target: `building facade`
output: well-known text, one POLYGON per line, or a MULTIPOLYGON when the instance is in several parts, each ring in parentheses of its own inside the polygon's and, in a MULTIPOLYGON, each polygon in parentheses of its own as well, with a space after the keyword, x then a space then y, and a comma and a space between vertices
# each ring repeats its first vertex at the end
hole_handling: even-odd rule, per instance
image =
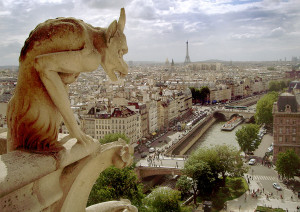
POLYGON ((274 138, 273 157, 273 161, 275 164, 277 157, 280 152, 284 152, 288 149, 293 149, 300 157, 300 107, 298 102, 296 96, 289 93, 284 93, 279 96, 278 101, 274 103, 273 108, 273 134, 274 138))

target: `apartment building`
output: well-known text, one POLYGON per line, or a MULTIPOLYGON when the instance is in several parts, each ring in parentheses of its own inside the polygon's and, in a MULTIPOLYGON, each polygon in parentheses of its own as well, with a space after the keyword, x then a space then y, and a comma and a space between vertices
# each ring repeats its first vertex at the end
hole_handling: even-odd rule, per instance
POLYGON ((158 122, 157 124, 158 120, 157 115, 158 115, 157 110, 157 101, 153 100, 146 102, 148 113, 149 111, 149 117, 148 121, 149 129, 149 134, 150 134, 154 135, 158 129, 158 122))
POLYGON ((82 117, 81 124, 83 131, 87 134, 98 140, 104 138, 107 134, 114 133, 122 133, 126 135, 130 139, 131 143, 135 143, 139 139, 141 138, 140 131, 140 115, 132 110, 125 106, 121 106, 113 108, 111 112, 109 108, 102 106, 101 108, 96 106, 90 109, 87 114, 82 117))
POLYGON ((137 128, 139 127, 139 115, 135 112, 129 109, 129 108, 125 106, 121 106, 113 109, 111 116, 111 123, 110 121, 111 129, 111 133, 124 133, 131 141, 131 143, 135 143, 140 139, 139 136, 137 128))
POLYGON ((221 87, 213 89, 210 90, 210 98, 211 102, 218 102, 226 100, 225 101, 232 99, 231 98, 231 89, 229 87, 225 86, 221 86, 221 87))
POLYGON ((288 93, 284 93, 279 96, 278 101, 274 103, 273 108, 273 131, 274 139, 273 158, 273 162, 276 162, 278 154, 281 152, 285 152, 288 149, 293 149, 300 157, 300 112, 299 95, 297 99, 295 95, 288 93))

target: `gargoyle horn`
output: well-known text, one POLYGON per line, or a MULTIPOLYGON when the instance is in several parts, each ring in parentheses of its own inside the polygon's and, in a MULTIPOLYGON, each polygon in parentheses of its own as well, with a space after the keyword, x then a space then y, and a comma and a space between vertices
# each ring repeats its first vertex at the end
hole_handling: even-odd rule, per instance
POLYGON ((123 33, 124 29, 126 20, 125 9, 123 8, 121 8, 120 15, 118 22, 118 27, 123 33))

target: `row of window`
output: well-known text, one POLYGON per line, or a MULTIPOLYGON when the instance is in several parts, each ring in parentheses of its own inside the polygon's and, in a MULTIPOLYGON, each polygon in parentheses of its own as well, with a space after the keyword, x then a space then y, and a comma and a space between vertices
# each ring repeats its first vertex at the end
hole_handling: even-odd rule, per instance
POLYGON ((292 138, 289 136, 279 136, 278 138, 278 142, 281 143, 287 143, 291 142, 296 143, 296 138, 294 135, 292 138))
POLYGON ((284 134, 282 133, 288 134, 293 133, 291 134, 296 134, 296 127, 279 127, 279 134, 284 134))
POLYGON ((276 121, 277 122, 281 124, 291 124, 295 125, 297 122, 297 120, 295 119, 279 118, 277 118, 276 121))

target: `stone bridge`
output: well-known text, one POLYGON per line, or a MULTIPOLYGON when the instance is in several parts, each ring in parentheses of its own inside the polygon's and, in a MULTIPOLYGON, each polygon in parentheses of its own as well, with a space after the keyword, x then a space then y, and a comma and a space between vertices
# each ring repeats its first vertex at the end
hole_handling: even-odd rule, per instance
POLYGON ((216 118, 223 118, 227 120, 227 121, 231 119, 234 115, 238 115, 243 117, 244 118, 246 122, 248 122, 252 119, 254 118, 255 111, 253 110, 246 110, 228 109, 218 109, 213 112, 213 116, 216 118))
POLYGON ((148 167, 140 166, 142 167, 137 167, 135 171, 136 171, 138 178, 141 179, 151 176, 162 175, 179 175, 183 174, 181 172, 182 168, 164 167, 148 167))
POLYGON ((181 158, 175 158, 167 157, 161 158, 161 156, 159 160, 155 159, 150 162, 149 161, 144 159, 139 161, 135 170, 137 174, 139 179, 142 179, 150 176, 163 175, 182 175, 181 171, 184 166, 185 159, 181 158))

